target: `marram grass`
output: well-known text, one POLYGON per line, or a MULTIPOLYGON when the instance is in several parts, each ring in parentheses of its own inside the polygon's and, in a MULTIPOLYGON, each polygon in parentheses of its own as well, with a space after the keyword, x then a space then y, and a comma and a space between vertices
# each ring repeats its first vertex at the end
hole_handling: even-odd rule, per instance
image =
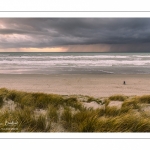
POLYGON ((88 98, 87 102, 95 101, 101 107, 97 109, 84 107, 83 102, 79 102, 78 97, 71 97, 63 98, 63 96, 54 94, 34 93, 30 93, 13 90, 2 88, 0 91, 0 132, 51 132, 55 131, 60 128, 59 132, 63 131, 68 132, 150 132, 150 110, 149 106, 150 102, 150 95, 136 96, 131 98, 123 95, 114 95, 107 98, 103 101, 99 99, 91 97, 88 98), (5 101, 13 101, 16 105, 10 107, 14 107, 14 109, 9 109, 5 110, 6 105, 5 101), (109 101, 122 101, 122 106, 118 108, 117 106, 113 106, 109 105, 109 101), (143 109, 144 106, 147 109, 143 109), (57 127, 55 130, 55 126, 57 127))
POLYGON ((110 100, 119 101, 124 101, 127 97, 123 95, 113 95, 109 97, 110 100))
POLYGON ((49 105, 47 112, 47 116, 49 120, 54 122, 58 122, 59 118, 58 113, 58 108, 54 107, 53 105, 49 105))

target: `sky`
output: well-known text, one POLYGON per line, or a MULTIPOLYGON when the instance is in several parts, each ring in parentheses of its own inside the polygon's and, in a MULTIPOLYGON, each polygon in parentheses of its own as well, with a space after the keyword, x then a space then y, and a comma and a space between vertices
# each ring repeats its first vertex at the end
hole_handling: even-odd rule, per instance
POLYGON ((0 18, 0 52, 150 52, 150 18, 0 18))

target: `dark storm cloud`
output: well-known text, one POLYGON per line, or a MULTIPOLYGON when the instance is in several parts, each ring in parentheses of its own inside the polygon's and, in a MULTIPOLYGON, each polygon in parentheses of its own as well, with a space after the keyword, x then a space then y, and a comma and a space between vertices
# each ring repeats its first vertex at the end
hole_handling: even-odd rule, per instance
POLYGON ((35 48, 46 47, 52 47, 76 45, 92 45, 97 44, 95 45, 102 44, 109 45, 111 51, 121 51, 122 48, 126 51, 135 51, 135 49, 138 51, 149 51, 150 35, 150 18, 49 18, 9 18, 6 19, 0 19, 0 48, 26 48, 31 47, 35 48))

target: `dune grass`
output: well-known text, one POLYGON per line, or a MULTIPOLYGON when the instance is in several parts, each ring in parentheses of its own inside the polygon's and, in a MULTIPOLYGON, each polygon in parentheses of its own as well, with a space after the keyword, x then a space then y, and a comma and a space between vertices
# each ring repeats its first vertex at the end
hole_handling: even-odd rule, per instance
POLYGON ((69 132, 92 132, 96 131, 98 127, 97 125, 98 121, 98 117, 96 111, 91 109, 88 110, 84 109, 84 110, 73 114, 69 108, 66 108, 62 114, 61 118, 63 121, 63 125, 67 130, 68 128, 69 132))
POLYGON ((66 107, 68 108, 65 108, 61 116, 62 123, 65 129, 68 129, 70 132, 72 125, 72 113, 70 109, 71 108, 66 107))
POLYGON ((150 104, 150 95, 144 95, 140 97, 138 97, 139 102, 142 103, 146 103, 150 104))
POLYGON ((82 105, 78 102, 76 98, 72 97, 65 99, 63 99, 61 95, 52 94, 36 93, 32 93, 22 92, 14 90, 0 89, 0 96, 3 98, 10 99, 15 102, 19 103, 26 106, 35 106, 33 107, 43 109, 48 108, 48 106, 49 104, 55 106, 55 107, 64 106, 70 106, 75 108, 76 109, 82 109, 82 105))
POLYGON ((77 132, 96 132, 98 128, 98 113, 97 115, 96 111, 92 110, 86 110, 82 112, 79 112, 73 115, 72 119, 73 125, 72 131, 77 132))
POLYGON ((92 97, 89 97, 87 101, 87 102, 91 103, 89 102, 95 102, 99 104, 102 104, 103 103, 100 99, 92 97))
POLYGON ((79 101, 76 99, 78 98, 72 97, 66 99, 65 100, 64 98, 63 103, 64 108, 65 106, 69 106, 75 108, 77 110, 81 110, 83 107, 79 101))
POLYGON ((0 109, 2 107, 4 103, 4 99, 8 91, 7 89, 3 88, 1 88, 0 91, 0 109))
POLYGON ((123 95, 113 95, 109 97, 109 100, 118 101, 125 101, 123 100, 127 99, 127 97, 123 95))
POLYGON ((59 118, 58 113, 58 108, 54 107, 53 105, 49 105, 47 112, 47 117, 51 120, 49 121, 58 122, 59 118))
POLYGON ((1 108, 4 102, 3 103, 3 98, 4 97, 0 96, 0 108, 1 108))
POLYGON ((46 117, 42 115, 35 117, 33 114, 33 110, 29 109, 30 108, 26 108, 23 110, 17 110, 13 112, 5 111, 7 112, 0 113, 0 122, 4 124, 1 124, 1 126, 0 131, 3 132, 11 132, 12 129, 12 132, 45 132, 50 131, 51 126, 50 122, 47 122, 46 117), (13 130, 14 127, 17 130, 13 130), (8 129, 5 131, 6 127, 8 129), (12 122, 15 124, 11 124, 12 122), (6 123, 7 121, 7 125, 6 123), (10 123, 10 126, 9 124, 10 123))
POLYGON ((9 92, 8 93, 6 97, 7 97, 7 98, 19 103, 21 103, 23 105, 29 106, 33 106, 37 108, 47 108, 49 104, 52 104, 56 106, 57 108, 57 106, 62 104, 62 100, 61 96, 58 95, 38 93, 31 93, 21 92, 15 91, 11 91, 9 92))
POLYGON ((146 105, 147 108, 150 103, 150 95, 146 95, 142 96, 129 98, 129 97, 121 95, 114 95, 109 97, 102 101, 93 97, 89 97, 87 101, 88 103, 94 101, 103 107, 97 109, 91 108, 87 108, 79 101, 77 97, 69 96, 71 97, 64 98, 60 95, 53 94, 35 93, 30 93, 6 89, 2 88, 0 91, 0 110, 2 109, 4 104, 4 100, 12 100, 17 106, 14 110, 0 111, 0 132, 49 132, 53 131, 52 124, 54 129, 56 125, 57 126, 62 126, 65 132, 150 132, 150 125, 149 110, 147 109, 148 112, 143 112, 141 107, 146 105), (113 106, 109 105, 109 101, 122 101, 122 107, 113 106), (46 113, 42 113, 43 109, 46 113))
POLYGON ((136 115, 135 116, 132 112, 130 113, 119 116, 110 118, 103 118, 99 119, 99 125, 100 125, 98 129, 98 132, 150 132, 150 119, 148 118, 141 118, 136 115))
POLYGON ((135 109, 139 109, 140 108, 138 99, 134 98, 130 99, 127 99, 127 100, 123 102, 122 107, 122 108, 135 109))

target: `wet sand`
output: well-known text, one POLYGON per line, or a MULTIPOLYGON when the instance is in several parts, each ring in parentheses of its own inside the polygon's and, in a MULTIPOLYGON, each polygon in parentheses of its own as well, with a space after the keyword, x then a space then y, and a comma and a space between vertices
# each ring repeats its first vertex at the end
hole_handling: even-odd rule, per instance
POLYGON ((90 75, 82 74, 77 74, 71 75, 67 74, 55 75, 30 75, 16 74, 18 75, 10 74, 0 74, 0 88, 5 87, 5 88, 18 90, 30 92, 38 92, 51 93, 65 95, 87 95, 97 97, 107 97, 116 94, 123 94, 129 96, 150 94, 150 75, 125 75, 103 74, 88 74, 90 75), (123 81, 126 81, 126 85, 123 85, 123 81))

